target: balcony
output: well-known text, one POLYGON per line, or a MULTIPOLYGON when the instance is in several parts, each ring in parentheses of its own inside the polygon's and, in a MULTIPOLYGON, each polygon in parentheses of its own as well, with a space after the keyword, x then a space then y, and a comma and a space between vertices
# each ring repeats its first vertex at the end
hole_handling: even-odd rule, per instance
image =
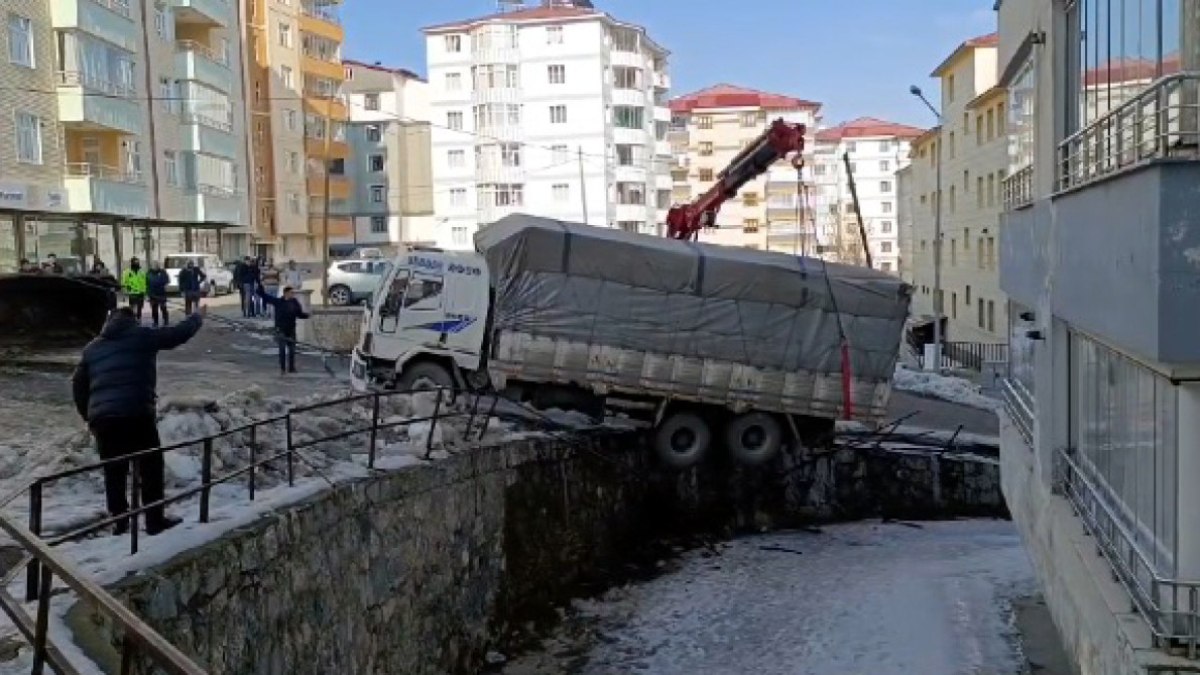
POLYGON ((328 6, 305 2, 301 6, 300 29, 303 33, 315 35, 340 43, 344 41, 344 30, 340 18, 335 10, 328 6))
POLYGON ((212 27, 228 27, 234 19, 234 6, 230 0, 174 0, 175 10, 174 14, 178 23, 212 27))
POLYGON ((611 91, 611 105, 617 105, 639 107, 646 107, 648 102, 647 96, 645 91, 638 89, 631 89, 613 88, 611 91))
POLYGON ((65 125, 88 129, 116 131, 132 134, 140 134, 143 127, 142 107, 133 97, 137 95, 133 88, 73 71, 61 71, 57 74, 58 80, 57 94, 59 109, 59 121, 65 125))
POLYGON ((182 123, 186 125, 197 125, 206 127, 227 134, 231 134, 233 130, 232 120, 228 118, 220 119, 206 114, 190 111, 184 111, 180 117, 182 123))
POLYGON ((305 153, 308 158, 314 158, 318 159, 325 158, 334 159, 349 157, 349 148, 347 144, 344 140, 331 140, 326 149, 326 144, 323 138, 305 137, 305 153))
POLYGON ((615 209, 615 219, 618 221, 636 221, 645 222, 649 218, 653 219, 654 213, 646 204, 631 204, 617 203, 615 209))
MULTIPOLYGON (((329 196, 334 200, 349 200, 351 196, 351 184, 346 175, 331 174, 329 178, 329 196)), ((307 195, 319 197, 325 193, 325 178, 318 170, 308 172, 306 181, 307 195)))
POLYGON ((477 145, 488 145, 498 141, 507 141, 520 142, 522 134, 520 124, 512 124, 505 122, 494 122, 487 120, 481 120, 475 132, 477 145))
POLYGON ((1002 204, 1006 210, 1022 208, 1031 204, 1033 200, 1034 176, 1033 165, 1018 170, 1003 179, 1001 185, 1002 204))
POLYGON ((632 129, 624 127, 614 127, 612 132, 613 136, 612 142, 616 144, 625 144, 644 145, 649 139, 649 135, 647 131, 643 129, 632 129))
POLYGON ((660 89, 670 89, 671 85, 671 81, 669 75, 663 72, 653 72, 653 87, 660 89))
POLYGON ((196 152, 218 156, 230 159, 238 159, 240 146, 238 139, 230 133, 228 127, 220 129, 207 122, 201 124, 199 116, 191 115, 184 124, 181 136, 181 149, 185 151, 196 152))
POLYGON ((326 60, 313 51, 304 51, 301 60, 301 70, 305 73, 340 82, 344 81, 345 73, 343 64, 339 61, 326 60))
POLYGON ((507 87, 486 87, 482 88, 477 88, 470 93, 470 98, 473 104, 479 105, 486 104, 520 104, 522 100, 521 90, 517 88, 507 87))
POLYGON ((188 197, 184 215, 185 219, 200 222, 216 222, 240 225, 246 222, 247 206, 246 195, 233 190, 229 190, 214 186, 199 185, 188 191, 188 197))
POLYGON ((78 212, 96 212, 111 213, 133 217, 148 217, 152 214, 149 192, 140 175, 131 174, 118 168, 89 163, 73 163, 65 166, 64 184, 72 210, 78 212))
POLYGON ((647 58, 640 53, 635 51, 613 50, 610 54, 610 65, 615 66, 623 66, 644 69, 647 65, 647 58))
POLYGON ((191 40, 178 40, 176 44, 176 73, 181 79, 197 81, 223 92, 230 92, 235 90, 234 74, 222 56, 215 53, 207 45, 191 40))
POLYGON ((73 29, 82 31, 100 38, 128 51, 140 51, 139 29, 133 19, 130 0, 53 0, 50 6, 51 10, 52 24, 55 29, 73 29))

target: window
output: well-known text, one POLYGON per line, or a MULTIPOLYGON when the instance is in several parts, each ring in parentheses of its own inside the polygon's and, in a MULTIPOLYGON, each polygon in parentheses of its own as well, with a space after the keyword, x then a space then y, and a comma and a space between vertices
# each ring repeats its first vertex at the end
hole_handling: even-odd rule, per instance
POLYGON ((955 238, 951 238, 950 243, 950 266, 957 266, 957 241, 955 238))
POLYGON ((466 202, 467 190, 464 188, 452 188, 449 192, 449 200, 451 206, 465 206, 466 202))
POLYGON ((988 299, 987 304, 987 330, 990 332, 995 332, 995 308, 994 301, 988 299))
POLYGON ((38 117, 29 113, 17 112, 15 116, 17 137, 16 142, 16 158, 18 162, 30 164, 42 164, 43 160, 42 149, 42 120, 38 117))
POLYGON ((880 192, 884 193, 888 193, 892 192, 892 185, 891 181, 881 181, 879 185, 880 187, 880 192))
POLYGON ((615 146, 616 150, 617 164, 621 166, 639 166, 644 163, 645 153, 645 146, 625 144, 619 144, 615 146))
POLYGON ((546 26, 546 32, 547 44, 563 44, 564 39, 563 36, 563 26, 546 26))
POLYGON ((987 177, 987 194, 986 205, 990 207, 994 206, 995 200, 995 175, 990 173, 987 177))
POLYGON ((372 216, 370 219, 370 230, 372 234, 386 234, 388 230, 386 217, 382 216, 372 216))
POLYGON ((745 192, 742 197, 743 205, 749 207, 755 207, 759 205, 759 195, 755 192, 745 192))
POLYGON ((287 195, 288 210, 291 214, 295 215, 300 213, 300 205, 299 194, 290 191, 287 195))
POLYGON ((159 38, 166 40, 169 39, 169 24, 166 7, 162 2, 156 2, 153 9, 154 14, 153 19, 155 31, 159 38))
POLYGON ((702 168, 698 170, 698 179, 702 182, 707 183, 713 181, 713 169, 709 168, 702 168))
POLYGON ((550 122, 553 124, 564 124, 567 120, 567 109, 565 105, 554 105, 549 108, 550 122))
POLYGON ((951 131, 948 136, 948 152, 949 158, 953 159, 956 155, 955 132, 951 131))
POLYGON ((964 193, 969 192, 970 188, 970 174, 969 170, 964 169, 963 174, 963 189, 964 193))
POLYGON ((444 39, 444 43, 445 51, 451 53, 460 53, 462 50, 462 35, 447 35, 444 39))
POLYGON ((613 122, 616 127, 628 129, 645 129, 645 108, 632 106, 613 106, 613 122))
POLYGON ((893 203, 889 201, 881 202, 881 209, 883 213, 892 213, 893 209, 893 203))
POLYGON ((713 142, 704 141, 699 143, 698 150, 698 154, 701 156, 711 156, 713 153, 713 142))
POLYGON ((1005 104, 1002 102, 997 104, 996 108, 997 114, 997 132, 999 136, 1007 132, 1007 118, 1005 114, 1005 104))
POLYGON ((569 201, 569 185, 565 183, 560 183, 552 185, 552 195, 554 201, 560 203, 569 201))
MULTIPOLYGON (((370 172, 383 172, 385 168, 385 157, 381 154, 371 154, 369 158, 368 168, 370 172)), ((454 159, 453 154, 456 152, 461 156, 459 158, 461 162, 463 151, 459 150, 458 151, 450 151, 450 156, 448 159, 448 163, 452 166, 454 166, 454 159)))
POLYGON ((285 66, 281 66, 280 71, 280 76, 283 86, 288 89, 294 89, 295 85, 294 80, 294 76, 292 68, 285 66))
POLYGON ((645 185, 642 183, 630 182, 616 182, 616 196, 618 204, 633 205, 645 205, 645 185))
POLYGON ((852 141, 847 141, 845 144, 845 152, 852 153, 856 151, 856 143, 852 141))
POLYGON ((893 250, 893 246, 892 242, 885 241, 880 243, 880 251, 883 253, 891 253, 893 250))
POLYGON ((945 101, 950 102, 954 101, 955 87, 955 76, 952 74, 946 77, 944 81, 945 82, 944 91, 944 97, 945 101))
POLYGON ((280 45, 286 48, 291 48, 292 44, 292 37, 291 26, 286 23, 279 23, 277 28, 278 32, 278 41, 280 45))
POLYGON ((284 113, 285 128, 289 131, 296 131, 297 127, 297 112, 294 110, 286 110, 284 113))
POLYGON ((881 233, 887 234, 893 232, 893 222, 889 220, 883 220, 880 224, 881 233))
POLYGON ((892 267, 891 262, 881 262, 880 267, 881 271, 891 271, 892 267))
POLYGON ((164 151, 164 155, 163 159, 165 179, 166 184, 172 186, 178 186, 179 182, 178 165, 175 151, 164 151))
POLYGON ((367 93, 364 97, 364 109, 371 111, 376 111, 380 110, 380 95, 377 93, 367 93))
POLYGON ((520 145, 513 143, 500 144, 500 155, 502 165, 506 167, 521 167, 521 162, 520 145))
POLYGON ((9 59, 11 63, 28 68, 35 68, 35 53, 33 27, 31 19, 11 12, 8 16, 8 35, 9 59))
POLYGON ((462 74, 458 72, 454 72, 445 74, 445 89, 448 91, 458 91, 462 89, 462 74))
POLYGON ((454 246, 466 246, 468 243, 468 231, 466 227, 459 226, 451 227, 452 242, 454 246))
POLYGON ((964 250, 970 250, 970 228, 963 228, 963 240, 964 244, 963 246, 964 250))
POLYGON ((642 78, 643 71, 639 68, 624 66, 614 66, 612 70, 613 82, 614 87, 618 89, 633 90, 639 90, 643 89, 642 78))
POLYGON ((956 186, 951 184, 949 192, 949 212, 954 213, 956 209, 956 186))
MULTIPOLYGON (((975 118, 975 132, 977 144, 981 144, 990 139, 990 137, 985 136, 983 123, 984 119, 984 115, 978 113, 975 118)), ((990 108, 988 112, 989 116, 991 113, 990 108)))
POLYGON ((985 254, 985 241, 983 237, 979 237, 977 240, 977 266, 981 271, 985 266, 985 262, 984 258, 985 254))
MULTIPOLYGON (((1009 174, 1014 173, 1033 164, 1035 147, 1034 128, 1036 81, 1033 58, 1031 56, 1009 88, 1008 97, 1011 121, 1008 145, 1009 149, 1009 174)), ((1099 104, 1098 91, 1094 93, 1085 92, 1085 96, 1089 99, 1089 105, 1093 103, 1099 104)), ((1111 68, 1104 64, 1100 64, 1098 77, 1105 78, 1105 72, 1111 68)), ((1082 114, 1086 116, 1092 114, 1086 110, 1082 114)), ((1102 87, 1096 86, 1097 91, 1102 87)))
MULTIPOLYGON (((447 165, 451 168, 461 168, 465 166, 465 151, 461 149, 456 149, 447 151, 447 165)), ((382 157, 378 156, 374 156, 372 159, 375 157, 379 157, 382 171, 382 157)))
POLYGON ((986 251, 987 265, 988 269, 995 269, 995 250, 994 246, 995 242, 994 237, 988 237, 986 241, 986 251))
POLYGON ((968 307, 971 303, 971 285, 966 285, 965 288, 965 303, 968 307))
POLYGON ((698 115, 696 118, 696 124, 699 129, 712 129, 713 125, 713 118, 709 115, 698 115))
POLYGON ((295 151, 289 151, 287 158, 287 166, 290 173, 295 174, 300 173, 300 160, 299 153, 295 151))
POLYGON ((563 164, 569 161, 569 151, 567 145, 557 145, 551 146, 551 151, 554 164, 563 164))
POLYGON ((370 188, 370 199, 372 203, 383 203, 386 199, 386 186, 380 185, 372 185, 370 188))
POLYGON ((745 112, 740 114, 740 125, 745 128, 751 128, 755 127, 759 124, 761 117, 759 113, 755 112, 745 112))
POLYGON ((994 111, 989 108, 986 112, 986 138, 989 140, 993 139, 995 135, 995 130, 994 111))
POLYGON ((461 131, 463 128, 463 120, 464 116, 461 111, 447 112, 447 127, 451 130, 461 131))
POLYGON ((760 223, 759 219, 744 219, 742 229, 743 233, 750 234, 758 233, 760 223))
POLYGON ((882 160, 879 164, 880 171, 886 172, 890 170, 890 162, 887 160, 882 160))
POLYGON ((887 152, 891 151, 892 147, 892 142, 884 140, 879 143, 879 152, 887 152))
POLYGON ((170 112, 176 112, 177 108, 174 93, 174 86, 172 80, 168 78, 160 78, 158 95, 164 106, 170 112))
POLYGON ((549 84, 565 84, 565 65, 559 64, 555 64, 547 66, 549 84))
POLYGON ((487 184, 479 186, 479 198, 481 204, 489 204, 498 207, 523 206, 523 184, 487 184))

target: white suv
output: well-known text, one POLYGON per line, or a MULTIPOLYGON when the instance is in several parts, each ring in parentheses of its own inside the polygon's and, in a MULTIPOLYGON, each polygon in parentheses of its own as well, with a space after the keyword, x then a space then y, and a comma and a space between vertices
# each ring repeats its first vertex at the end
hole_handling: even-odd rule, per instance
POLYGON ((165 256, 163 266, 169 275, 168 292, 173 293, 179 292, 178 283, 178 274, 186 265, 187 261, 192 261, 197 268, 201 269, 206 277, 201 287, 204 293, 210 296, 234 292, 233 274, 221 261, 217 255, 206 253, 178 253, 165 256))

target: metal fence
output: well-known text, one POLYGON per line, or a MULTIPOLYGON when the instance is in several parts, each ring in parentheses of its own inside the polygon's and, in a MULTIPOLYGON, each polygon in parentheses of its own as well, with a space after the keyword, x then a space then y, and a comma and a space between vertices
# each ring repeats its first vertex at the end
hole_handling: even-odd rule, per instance
POLYGON ((381 431, 428 422, 425 459, 432 455, 436 426, 454 418, 466 418, 463 440, 482 440, 493 417, 512 417, 497 411, 498 396, 439 388, 425 393, 435 398, 431 415, 381 419, 381 405, 391 397, 420 393, 413 391, 377 391, 289 409, 283 413, 224 430, 199 439, 164 446, 40 477, 28 486, 28 528, 0 515, 0 528, 13 537, 25 555, 11 570, 0 589, 0 606, 34 648, 35 658, 32 674, 40 675, 47 664, 60 674, 77 673, 48 636, 52 580, 57 577, 112 620, 124 636, 122 675, 128 673, 138 649, 170 675, 200 675, 205 672, 134 616, 126 607, 55 553, 54 546, 93 535, 127 520, 131 554, 138 552, 140 518, 151 509, 161 508, 198 496, 197 518, 200 523, 209 522, 214 487, 244 479, 250 501, 257 497, 259 473, 282 464, 288 485, 295 485, 297 462, 307 462, 302 452, 322 444, 364 435, 368 469, 375 469, 381 431), (103 472, 105 467, 122 462, 130 464, 130 512, 121 516, 112 516, 47 538, 43 534, 46 487, 72 477, 103 472), (150 504, 139 504, 140 482, 137 459, 199 445, 200 449, 200 484, 150 504), (353 416, 337 430, 314 437, 301 438, 294 423, 300 415, 327 412, 346 405, 370 406, 369 419, 353 426, 353 416), (251 454, 246 462, 219 475, 214 474, 214 450, 219 440, 238 437, 251 454), (26 573, 26 602, 37 602, 37 616, 34 620, 5 588, 23 568, 26 573), (283 435, 283 448, 268 453, 259 440, 272 430, 283 435))
POLYGON ((1163 77, 1145 86, 1135 82, 1123 85, 1129 92, 1128 99, 1060 143, 1058 150, 1058 190, 1073 189, 1151 160, 1182 157, 1194 159, 1200 157, 1200 104, 1197 99, 1200 88, 1200 73, 1184 72, 1163 77))
MULTIPOLYGON (((1008 345, 1004 343, 954 342, 943 342, 940 360, 938 367, 942 369, 964 369, 981 372, 985 363, 1008 363, 1008 345)), ((922 368, 926 368, 924 345, 916 341, 910 334, 907 344, 912 348, 912 352, 922 368)))
POLYGON ((1033 398, 1024 387, 1020 381, 1010 378, 1003 378, 1001 385, 1001 393, 1006 413, 1018 432, 1029 446, 1033 448, 1034 421, 1033 398))

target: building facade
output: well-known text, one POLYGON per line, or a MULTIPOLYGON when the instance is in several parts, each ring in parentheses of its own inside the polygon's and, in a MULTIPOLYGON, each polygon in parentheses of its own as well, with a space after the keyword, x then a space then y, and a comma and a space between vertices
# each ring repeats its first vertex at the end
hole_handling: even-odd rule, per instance
POLYGON ((1200 578, 1200 530, 1195 529, 1200 471, 1200 324, 1195 309, 1200 303, 1200 213, 1200 122, 1196 113, 1200 79, 1200 5, 1192 0, 1130 2, 1117 14, 1103 1, 1002 0, 998 5, 1000 82, 1007 94, 1009 167, 1001 189, 1004 207, 999 241, 1000 287, 1009 298, 1010 372, 1004 386, 1006 404, 1001 426, 1001 473, 1006 499, 1042 584, 1048 606, 1079 672, 1104 675, 1196 671, 1198 616, 1195 579, 1200 578), (1138 39, 1112 40, 1115 35, 1137 35, 1138 39))
MULTIPOLYGON (((240 23, 236 6, 225 0, 166 2, 14 0, 4 6, 6 58, 0 60, 0 80, 8 90, 0 100, 0 201, 4 206, 47 211, 67 211, 180 221, 245 224, 248 208, 240 23)), ((113 264, 117 248, 111 237, 77 236, 70 224, 26 222, 20 235, 26 256, 95 255, 113 264)), ((227 228, 225 242, 213 241, 214 233, 123 229, 121 250, 145 252, 154 257, 191 248, 217 251, 223 242, 232 254, 246 245, 248 228, 227 228)), ((18 233, 0 231, 0 266, 10 267, 9 252, 18 233)))
POLYGON ((346 132, 351 153, 343 168, 352 189, 344 213, 354 219, 351 235, 332 238, 332 245, 348 249, 365 246, 395 250, 403 244, 435 245, 437 241, 433 215, 433 187, 431 165, 431 129, 429 119, 428 83, 409 71, 351 61, 346 61, 346 87, 351 119, 346 132))
MULTIPOLYGON (((819 122, 820 104, 798 98, 753 90, 728 84, 719 84, 669 101, 672 120, 669 138, 673 155, 672 175, 672 203, 686 203, 710 190, 718 176, 741 151, 757 139, 775 119, 806 125, 809 131, 805 146, 810 145, 819 122)), ((702 230, 699 240, 717 244, 803 253, 813 247, 813 236, 810 215, 802 204, 801 178, 789 162, 781 160, 762 176, 744 186, 735 197, 724 204, 717 216, 716 227, 702 230)))
POLYGON ((872 118, 860 118, 816 132, 811 165, 810 200, 817 239, 816 253, 825 259, 859 265, 866 265, 863 237, 864 230, 873 268, 897 273, 900 259, 898 231, 898 194, 896 173, 908 164, 910 142, 922 133, 922 129, 872 118), (862 221, 861 231, 851 191, 851 177, 857 194, 862 221))
POLYGON ((470 248, 475 230, 508 214, 520 212, 647 233, 659 233, 670 199, 667 91, 666 53, 640 27, 625 23, 582 3, 555 3, 425 29, 431 107, 433 195, 439 245, 449 248, 470 248))
MULTIPOLYGON (((258 253, 264 256, 312 261, 321 259, 327 228, 329 238, 352 236, 351 219, 344 215, 351 188, 345 174, 333 173, 327 182, 324 173, 347 158, 346 123, 350 115, 342 91, 345 76, 341 56, 344 33, 338 13, 340 0, 245 0, 246 44, 251 51, 247 67, 253 170, 254 209, 252 217, 258 253)), ((195 0, 206 2, 222 2, 226 0, 195 0)))
POLYGON ((908 260, 914 291, 912 313, 919 316, 933 316, 936 302, 934 248, 938 202, 937 173, 941 162, 942 193, 941 311, 946 320, 946 337, 949 341, 1004 343, 1007 335, 1007 303, 999 287, 997 243, 999 239, 1002 185, 1008 166, 1008 138, 1006 132, 1006 94, 997 84, 998 35, 992 34, 964 41, 930 74, 940 82, 940 124, 915 140, 911 152, 911 199, 900 204, 910 231, 905 237, 912 247, 908 260))

